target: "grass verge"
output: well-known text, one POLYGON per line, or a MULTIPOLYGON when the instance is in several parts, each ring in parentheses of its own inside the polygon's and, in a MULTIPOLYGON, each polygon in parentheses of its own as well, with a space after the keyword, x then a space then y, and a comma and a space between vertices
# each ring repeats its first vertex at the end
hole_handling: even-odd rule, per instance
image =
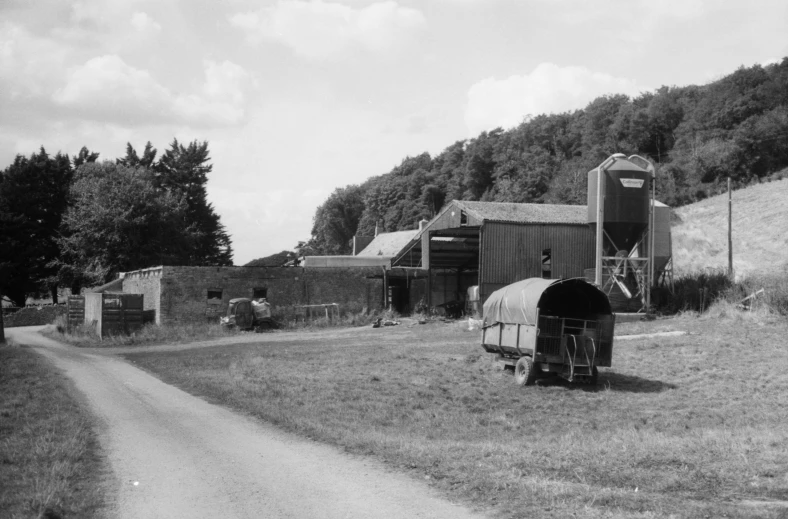
POLYGON ((58 318, 54 325, 48 326, 41 331, 42 334, 52 339, 79 347, 112 347, 131 346, 169 343, 170 344, 191 342, 199 340, 206 340, 233 336, 243 332, 236 330, 224 328, 214 323, 191 323, 158 325, 152 324, 147 324, 138 332, 128 335, 117 335, 106 337, 102 339, 98 337, 92 327, 85 325, 78 326, 70 332, 66 331, 64 319, 58 318))
MULTIPOLYGON (((426 479, 449 496, 506 517, 608 517, 619 518, 784 517, 787 509, 766 504, 788 499, 788 373, 788 350, 783 346, 788 327, 784 320, 759 321, 758 314, 723 313, 714 318, 678 318, 674 325, 691 333, 687 336, 624 341, 615 345, 613 369, 602 371, 598 388, 574 386, 558 381, 522 389, 478 347, 478 334, 467 332, 467 323, 370 329, 340 338, 304 333, 302 342, 251 344, 178 352, 129 354, 128 358, 180 387, 307 437, 341 446, 350 452, 375 456, 426 479)), ((668 320, 637 324, 664 328, 668 320)))
POLYGON ((101 487, 102 463, 98 443, 86 414, 71 396, 72 392, 65 378, 41 357, 29 349, 9 345, 0 347, 0 518, 61 518, 72 517, 87 518, 100 516, 104 505, 101 487))
MULTIPOLYGON (((253 333, 223 327, 216 323, 196 322, 156 325, 151 323, 147 324, 138 332, 128 335, 115 335, 100 339, 92 326, 82 324, 69 332, 67 330, 65 317, 59 316, 54 324, 43 329, 40 333, 52 339, 79 347, 104 348, 161 344, 174 344, 236 336, 240 334, 253 333)), ((279 329, 285 330, 298 330, 313 331, 328 328, 337 328, 366 326, 378 319, 399 319, 398 314, 390 312, 380 312, 374 313, 361 312, 345 314, 336 319, 317 318, 312 320, 302 321, 280 315, 277 320, 279 329)))

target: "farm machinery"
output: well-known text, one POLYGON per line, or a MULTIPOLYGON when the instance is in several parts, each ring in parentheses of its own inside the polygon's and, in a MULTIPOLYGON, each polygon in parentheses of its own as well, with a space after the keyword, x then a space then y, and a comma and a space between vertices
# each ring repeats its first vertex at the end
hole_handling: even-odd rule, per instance
POLYGON ((230 328, 237 328, 241 330, 260 330, 273 328, 275 324, 271 316, 271 305, 263 298, 258 301, 247 298, 236 298, 229 301, 228 307, 226 315, 220 318, 220 324, 225 327, 230 328))
POLYGON ((482 337, 481 344, 484 350, 498 355, 498 360, 504 363, 506 368, 514 370, 516 382, 520 385, 533 385, 538 378, 549 375, 556 375, 570 381, 581 381, 596 384, 599 367, 611 367, 614 326, 614 317, 607 296, 594 285, 581 278, 561 280, 530 278, 511 284, 492 293, 484 303, 482 337))

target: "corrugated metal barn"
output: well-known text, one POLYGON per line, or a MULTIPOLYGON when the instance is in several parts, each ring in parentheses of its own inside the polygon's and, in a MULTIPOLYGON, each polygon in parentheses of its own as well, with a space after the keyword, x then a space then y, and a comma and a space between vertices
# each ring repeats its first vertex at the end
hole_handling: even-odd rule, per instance
POLYGON ((479 285, 482 302, 494 291, 510 283, 530 277, 559 278, 583 277, 585 269, 594 267, 594 235, 587 225, 587 206, 458 201, 450 203, 412 239, 410 243, 392 260, 392 266, 425 270, 429 278, 428 306, 437 306, 446 302, 464 300, 468 286, 479 285))

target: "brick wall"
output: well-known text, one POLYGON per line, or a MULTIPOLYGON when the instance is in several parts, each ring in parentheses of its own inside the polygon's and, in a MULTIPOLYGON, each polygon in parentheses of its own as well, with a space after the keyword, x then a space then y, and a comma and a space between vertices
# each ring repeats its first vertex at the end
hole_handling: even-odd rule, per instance
POLYGON ((328 268, 314 269, 275 267, 187 267, 166 266, 125 274, 123 292, 145 294, 145 308, 156 310, 156 323, 196 320, 216 320, 225 313, 230 299, 241 297, 253 298, 256 290, 266 290, 266 296, 276 314, 296 305, 310 304, 339 303, 341 313, 380 310, 383 305, 382 273, 380 268, 328 268))
POLYGON ((8 328, 15 327, 43 325, 49 324, 54 322, 57 316, 66 314, 66 309, 65 305, 47 305, 49 306, 25 307, 11 314, 4 314, 4 327, 8 328))

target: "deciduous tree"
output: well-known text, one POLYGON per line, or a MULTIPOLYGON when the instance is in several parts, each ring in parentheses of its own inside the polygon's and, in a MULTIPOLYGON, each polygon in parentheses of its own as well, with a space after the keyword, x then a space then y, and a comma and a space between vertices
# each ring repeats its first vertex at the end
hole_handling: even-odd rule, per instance
POLYGON ((187 205, 180 194, 155 189, 152 171, 142 168, 131 168, 109 162, 98 164, 87 164, 80 167, 70 192, 73 202, 64 215, 61 237, 57 240, 63 254, 56 263, 62 277, 82 278, 98 285, 115 278, 119 272, 139 269, 155 265, 173 265, 191 249, 199 236, 193 225, 189 223, 187 205))
POLYGON ((334 255, 348 254, 352 251, 350 243, 357 230, 364 207, 363 190, 358 186, 352 185, 344 188, 337 188, 322 205, 318 207, 313 220, 312 237, 309 244, 315 253, 319 254, 334 255))
POLYGON ((47 290, 52 294, 53 302, 57 302, 57 283, 54 275, 56 271, 51 264, 59 255, 56 237, 68 200, 68 190, 72 180, 73 172, 68 156, 60 153, 51 158, 42 146, 39 152, 27 157, 18 154, 13 163, 0 174, 0 264, 4 265, 4 275, 0 277, 0 287, 16 304, 23 305, 27 294, 47 290))

